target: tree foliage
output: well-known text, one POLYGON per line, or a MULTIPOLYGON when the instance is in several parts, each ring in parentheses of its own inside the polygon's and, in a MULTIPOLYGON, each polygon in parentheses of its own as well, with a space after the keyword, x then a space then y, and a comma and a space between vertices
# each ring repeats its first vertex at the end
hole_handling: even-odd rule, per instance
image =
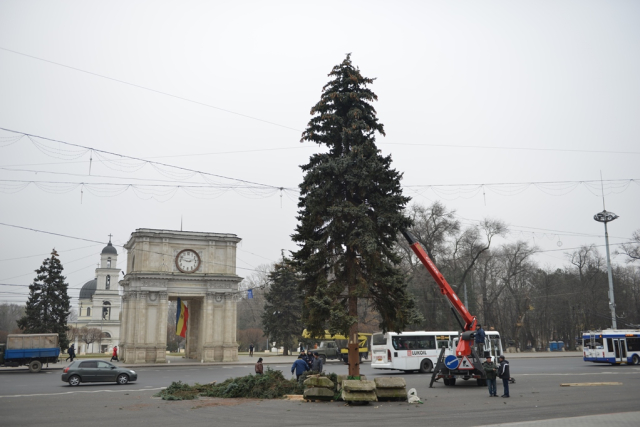
POLYGON ((36 270, 37 276, 29 287, 29 296, 26 306, 25 315, 18 321, 18 325, 26 334, 51 333, 58 333, 60 346, 63 350, 67 349, 69 344, 67 334, 67 321, 70 311, 70 298, 68 294, 68 285, 65 281, 66 278, 62 275, 63 267, 54 248, 50 258, 46 258, 40 268, 36 270))
POLYGON ((402 213, 410 198, 403 196, 400 184, 402 175, 391 167, 391 157, 381 155, 375 144, 375 133, 385 135, 383 126, 378 120, 372 102, 377 100, 376 94, 368 88, 374 79, 363 77, 348 55, 342 63, 334 67, 329 75, 331 79, 323 88, 321 99, 311 110, 312 117, 301 139, 327 147, 327 152, 312 155, 308 163, 302 166, 304 178, 301 184, 298 217, 299 223, 292 238, 300 246, 293 258, 301 274, 304 294, 303 319, 308 329, 316 336, 324 335, 324 329, 345 334, 357 323, 357 298, 370 298, 381 319, 380 326, 383 330, 399 330, 416 321, 415 303, 406 290, 403 273, 397 266, 401 260, 394 248, 397 233, 410 225, 412 221, 402 213))
POLYGON ((290 261, 284 258, 281 263, 275 264, 273 270, 268 275, 268 289, 264 296, 265 300, 262 320, 264 333, 271 342, 275 341, 278 346, 283 345, 285 356, 293 348, 297 347, 296 340, 301 336, 303 329, 301 318, 302 312, 302 297, 299 286, 299 279, 290 261))

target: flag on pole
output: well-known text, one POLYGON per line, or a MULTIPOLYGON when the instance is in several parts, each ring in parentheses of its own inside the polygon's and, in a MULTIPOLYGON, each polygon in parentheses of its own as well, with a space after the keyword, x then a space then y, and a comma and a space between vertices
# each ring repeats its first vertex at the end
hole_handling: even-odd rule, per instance
POLYGON ((186 334, 188 318, 189 316, 188 307, 182 302, 179 297, 177 302, 176 325, 176 335, 186 338, 186 334))

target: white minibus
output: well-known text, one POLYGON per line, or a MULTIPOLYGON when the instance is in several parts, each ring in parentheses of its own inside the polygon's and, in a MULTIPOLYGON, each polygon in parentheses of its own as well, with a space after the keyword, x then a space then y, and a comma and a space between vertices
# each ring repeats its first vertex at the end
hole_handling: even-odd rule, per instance
POLYGON ((449 348, 452 339, 458 336, 458 331, 413 331, 411 332, 403 332, 399 334, 394 332, 381 333, 374 333, 371 341, 372 355, 371 366, 375 369, 401 370, 406 372, 419 371, 423 373, 431 372, 437 361, 441 348, 449 348))

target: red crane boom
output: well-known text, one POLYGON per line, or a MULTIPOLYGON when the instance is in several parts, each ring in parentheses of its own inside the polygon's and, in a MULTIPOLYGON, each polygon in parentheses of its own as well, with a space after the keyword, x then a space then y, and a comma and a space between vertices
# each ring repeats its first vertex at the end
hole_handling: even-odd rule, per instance
POLYGON ((434 279, 438 285, 442 294, 446 297, 453 307, 461 317, 465 324, 462 336, 458 343, 455 354, 459 357, 471 355, 471 346, 470 342, 473 338, 477 321, 476 317, 471 315, 465 306, 429 257, 423 247, 413 235, 404 229, 402 233, 408 242, 410 247, 434 279))

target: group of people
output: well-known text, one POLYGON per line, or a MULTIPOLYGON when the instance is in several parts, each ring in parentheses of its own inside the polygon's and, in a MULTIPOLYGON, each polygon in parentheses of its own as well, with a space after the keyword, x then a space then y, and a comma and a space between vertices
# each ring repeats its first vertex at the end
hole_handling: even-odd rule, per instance
MULTIPOLYGON (((297 359, 293 364, 291 369, 291 373, 296 375, 296 379, 299 379, 302 374, 307 371, 312 371, 320 373, 323 371, 323 360, 319 357, 317 351, 316 353, 310 351, 306 352, 302 349, 297 359)), ((264 371, 263 362, 263 358, 259 358, 255 366, 255 373, 258 375, 262 375, 264 371)))
POLYGON ((509 385, 510 379, 509 363, 502 354, 498 359, 498 364, 494 363, 490 354, 485 355, 484 349, 486 334, 481 325, 477 324, 476 326, 475 341, 476 350, 479 357, 485 357, 485 361, 482 365, 486 375, 486 380, 490 395, 490 397, 497 397, 497 392, 496 377, 502 379, 503 383, 503 398, 509 398, 509 385))
MULTIPOLYGON (((75 357, 76 357, 75 348, 75 344, 72 343, 68 349, 67 351, 68 357, 64 360, 73 362, 75 357)), ((117 346, 113 346, 112 356, 110 360, 110 361, 114 361, 119 362, 118 355, 118 351, 117 346)))
POLYGON ((323 371, 323 360, 319 356, 317 352, 307 351, 305 354, 304 348, 300 353, 297 360, 293 364, 291 370, 292 375, 295 372, 297 380, 305 371, 312 371, 320 373, 323 371))
POLYGON ((503 355, 498 357, 498 365, 492 361, 490 354, 482 365, 486 375, 486 380, 490 395, 490 397, 497 397, 497 392, 496 377, 502 379, 503 385, 503 395, 500 397, 506 398, 510 397, 509 393, 510 371, 508 362, 503 355))

